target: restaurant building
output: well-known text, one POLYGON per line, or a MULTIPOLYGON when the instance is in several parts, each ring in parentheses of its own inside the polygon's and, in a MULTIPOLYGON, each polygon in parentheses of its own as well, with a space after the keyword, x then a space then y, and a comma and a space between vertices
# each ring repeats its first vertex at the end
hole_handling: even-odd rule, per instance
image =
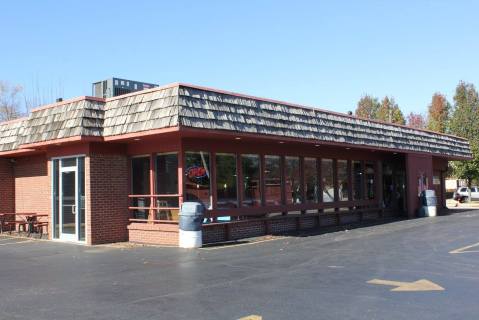
POLYGON ((28 117, 0 124, 0 213, 41 213, 48 226, 41 230, 49 239, 97 244, 123 241, 178 245, 178 211, 183 201, 200 201, 207 209, 203 232, 204 242, 215 242, 331 225, 344 224, 396 215, 412 218, 416 216, 419 205, 418 195, 421 190, 434 189, 438 197, 438 209, 445 207, 445 175, 448 160, 471 159, 471 154, 468 141, 461 138, 283 102, 186 84, 177 83, 111 98, 79 97, 34 109, 28 117))

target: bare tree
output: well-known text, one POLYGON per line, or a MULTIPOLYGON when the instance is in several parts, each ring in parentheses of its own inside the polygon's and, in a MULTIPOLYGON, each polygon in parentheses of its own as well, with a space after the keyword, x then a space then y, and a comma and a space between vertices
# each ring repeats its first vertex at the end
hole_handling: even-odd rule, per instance
POLYGON ((23 114, 21 108, 20 96, 23 90, 23 87, 19 85, 11 86, 8 82, 4 81, 0 81, 0 121, 7 121, 15 119, 21 117, 23 114))

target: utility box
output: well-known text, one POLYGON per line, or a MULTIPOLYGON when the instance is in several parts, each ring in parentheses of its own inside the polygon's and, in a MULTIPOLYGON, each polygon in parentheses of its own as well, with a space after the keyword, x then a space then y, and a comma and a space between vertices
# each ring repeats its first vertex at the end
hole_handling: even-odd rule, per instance
POLYGON ((184 202, 181 207, 179 218, 179 246, 183 248, 198 248, 202 246, 202 225, 204 213, 204 207, 201 203, 197 202, 184 202))
POLYGON ((422 216, 428 217, 432 217, 437 215, 437 198, 434 190, 423 190, 420 195, 421 209, 420 211, 422 216))

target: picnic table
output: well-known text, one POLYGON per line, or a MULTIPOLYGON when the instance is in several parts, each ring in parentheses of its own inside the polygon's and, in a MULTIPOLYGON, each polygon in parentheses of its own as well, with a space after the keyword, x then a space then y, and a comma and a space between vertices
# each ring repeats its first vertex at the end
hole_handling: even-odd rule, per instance
POLYGON ((29 213, 0 213, 0 232, 3 232, 4 227, 8 225, 13 225, 16 229, 16 225, 19 224, 19 230, 22 225, 25 231, 27 224, 28 226, 28 234, 30 235, 33 231, 35 227, 39 227, 43 229, 43 227, 48 225, 48 223, 39 221, 38 218, 45 217, 49 214, 29 213), (7 217, 12 217, 13 215, 14 219, 7 220, 7 217))

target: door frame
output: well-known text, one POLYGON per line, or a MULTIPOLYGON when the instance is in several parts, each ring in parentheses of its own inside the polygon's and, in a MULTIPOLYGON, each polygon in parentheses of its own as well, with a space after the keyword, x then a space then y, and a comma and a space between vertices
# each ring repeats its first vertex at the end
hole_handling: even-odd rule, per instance
MULTIPOLYGON (((86 229, 85 232, 85 240, 80 240, 80 220, 81 200, 78 194, 80 181, 79 177, 78 158, 87 158, 83 153, 78 155, 73 155, 58 157, 51 157, 52 165, 51 163, 52 171, 52 209, 55 208, 56 204, 53 190, 54 186, 54 175, 57 173, 53 172, 54 167, 53 161, 58 160, 58 195, 59 199, 58 204, 58 220, 57 222, 59 226, 58 231, 57 238, 54 237, 55 221, 54 215, 56 211, 52 210, 52 238, 52 240, 66 242, 74 242, 82 244, 87 242, 86 236, 87 234, 86 229), (62 172, 75 172, 75 211, 76 209, 75 217, 75 234, 63 234, 62 230, 63 218, 63 189, 62 191, 63 183, 62 172), (76 166, 62 167, 62 159, 76 159, 76 166)), ((83 174, 85 174, 85 170, 83 170, 83 174)), ((85 223, 85 229, 87 228, 85 223)))

